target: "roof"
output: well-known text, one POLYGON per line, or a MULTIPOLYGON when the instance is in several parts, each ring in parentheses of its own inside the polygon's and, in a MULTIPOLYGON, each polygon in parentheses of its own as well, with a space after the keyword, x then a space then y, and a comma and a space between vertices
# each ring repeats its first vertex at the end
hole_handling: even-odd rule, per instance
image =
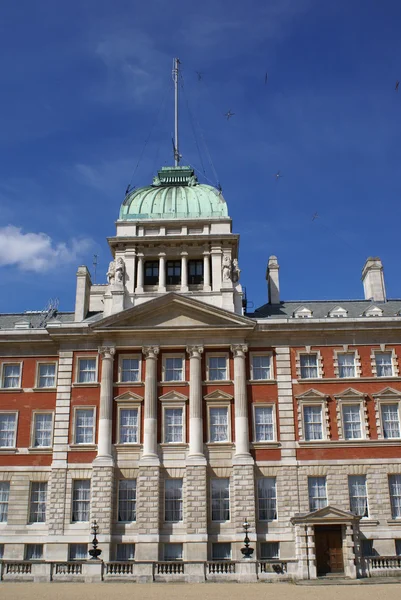
POLYGON ((265 319, 272 318, 277 319, 281 318, 286 319, 294 317, 294 312, 298 309, 306 308, 312 312, 312 318, 319 319, 326 318, 333 309, 340 308, 347 310, 347 318, 353 318, 364 317, 365 311, 372 307, 376 306, 383 310, 382 317, 388 317, 401 316, 401 299, 392 299, 385 302, 373 302, 370 300, 333 300, 311 301, 284 301, 277 305, 273 305, 268 303, 258 308, 252 313, 248 313, 247 316, 258 319, 265 319))
MULTIPOLYGON (((43 328, 48 324, 60 322, 61 324, 73 323, 75 319, 75 312, 58 312, 50 319, 43 324, 44 313, 40 311, 34 311, 30 312, 28 311, 23 313, 16 313, 0 314, 0 330, 6 330, 19 328, 24 329, 34 329, 43 328), (22 322, 27 322, 27 325, 24 327, 22 322), (19 322, 22 325, 16 327, 19 322)), ((93 322, 93 320, 97 320, 98 313, 89 313, 85 321, 89 322, 93 322)), ((100 312, 100 317, 103 315, 100 312)))

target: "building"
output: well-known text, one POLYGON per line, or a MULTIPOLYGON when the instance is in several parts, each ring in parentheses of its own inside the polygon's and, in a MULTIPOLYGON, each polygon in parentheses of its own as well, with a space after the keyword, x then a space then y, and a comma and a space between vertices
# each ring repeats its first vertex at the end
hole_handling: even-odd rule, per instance
POLYGON ((96 518, 106 575, 134 576, 139 580, 185 576, 189 582, 218 577, 245 580, 286 577, 309 578, 338 572, 352 578, 401 570, 401 435, 400 414, 401 300, 387 300, 381 260, 369 257, 362 271, 364 300, 352 301, 283 302, 280 297, 278 260, 271 255, 267 267, 268 303, 246 315, 238 261, 239 236, 233 233, 226 203, 220 191, 198 182, 191 168, 178 166, 161 169, 151 185, 128 193, 121 208, 115 236, 108 239, 112 257, 105 284, 92 284, 88 268, 78 267, 75 312, 44 315, 29 313, 0 315, 0 542, 3 577, 23 578, 32 573, 25 560, 45 568, 52 561, 54 578, 82 574, 74 562, 87 557, 91 523, 96 518), (249 521, 254 560, 241 563, 245 518, 249 521))

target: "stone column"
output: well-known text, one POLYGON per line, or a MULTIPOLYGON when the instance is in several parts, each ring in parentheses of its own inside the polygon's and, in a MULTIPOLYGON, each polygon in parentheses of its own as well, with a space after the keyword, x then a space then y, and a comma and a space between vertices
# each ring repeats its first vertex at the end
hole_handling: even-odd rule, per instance
POLYGON ((355 562, 353 531, 352 525, 348 524, 343 525, 343 557, 345 570, 344 575, 353 579, 357 578, 357 571, 355 562))
POLYGON ((99 347, 99 353, 102 357, 102 369, 100 395, 99 425, 98 430, 98 447, 97 456, 94 462, 98 465, 112 466, 114 464, 112 454, 112 419, 113 397, 113 367, 115 348, 108 346, 99 347))
POLYGON ((190 424, 189 448, 188 457, 191 462, 200 460, 200 464, 206 464, 203 448, 203 426, 202 403, 202 384, 201 361, 203 350, 203 346, 191 346, 186 348, 190 358, 190 382, 189 402, 190 424))
POLYGON ((253 462, 249 450, 249 425, 247 399, 245 355, 248 350, 247 344, 236 344, 231 346, 231 350, 234 356, 234 388, 235 410, 235 443, 236 447, 235 454, 235 458, 240 461, 245 460, 245 462, 253 462))
POLYGON ((165 254, 164 252, 159 254, 159 280, 158 291, 159 293, 166 292, 166 279, 165 258, 165 254))
POLYGON ((142 348, 146 363, 144 406, 144 439, 142 459, 150 459, 151 464, 159 464, 157 449, 157 356, 159 353, 159 348, 156 346, 148 346, 142 348))
POLYGON ((135 289, 135 293, 143 293, 144 291, 144 255, 141 253, 142 254, 138 254, 137 273, 137 284, 135 289))
POLYGON ((125 276, 125 283, 127 291, 130 295, 134 293, 134 289, 136 269, 136 253, 135 249, 131 249, 126 251, 125 258, 126 271, 125 276))
POLYGON ((203 254, 203 262, 204 260, 203 267, 204 275, 203 291, 207 292, 211 291, 210 270, 210 254, 207 250, 203 254))
POLYGON ((188 279, 187 260, 188 254, 186 251, 182 251, 184 252, 181 252, 181 292, 188 292, 188 279))

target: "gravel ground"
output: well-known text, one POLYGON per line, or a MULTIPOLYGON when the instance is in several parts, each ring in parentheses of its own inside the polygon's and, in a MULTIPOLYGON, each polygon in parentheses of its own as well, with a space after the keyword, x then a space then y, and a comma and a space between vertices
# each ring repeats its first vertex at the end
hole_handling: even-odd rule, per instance
POLYGON ((290 583, 272 584, 237 584, 233 583, 225 584, 143 584, 128 583, 114 584, 109 583, 103 584, 55 583, 51 584, 7 583, 2 582, 0 586, 0 600, 138 600, 242 600, 246 599, 257 600, 366 600, 367 596, 372 600, 401 600, 401 583, 392 584, 356 585, 298 586, 290 583))

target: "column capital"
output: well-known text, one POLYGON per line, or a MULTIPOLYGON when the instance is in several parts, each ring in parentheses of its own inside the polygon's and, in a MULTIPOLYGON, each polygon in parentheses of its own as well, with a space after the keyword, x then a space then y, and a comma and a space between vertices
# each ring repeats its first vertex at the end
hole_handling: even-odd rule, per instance
POLYGON ((102 359, 114 359, 115 351, 115 347, 113 346, 99 346, 98 349, 99 354, 102 356, 102 359))
POLYGON ((248 345, 243 343, 241 344, 235 344, 231 345, 230 349, 234 356, 235 357, 240 357, 244 358, 246 353, 248 350, 248 345))
POLYGON ((203 256, 209 256, 210 254, 210 250, 205 250, 202 252, 203 256))
POLYGON ((145 356, 145 360, 149 358, 153 358, 155 359, 159 353, 159 347, 157 346, 145 346, 143 347, 142 348, 142 352, 145 356))
POLYGON ((203 346, 199 345, 194 345, 190 346, 187 346, 186 350, 190 357, 191 358, 201 358, 201 356, 204 350, 203 346))
POLYGON ((180 249, 180 256, 183 257, 187 257, 188 255, 188 251, 186 249, 182 249, 181 251, 180 249))

